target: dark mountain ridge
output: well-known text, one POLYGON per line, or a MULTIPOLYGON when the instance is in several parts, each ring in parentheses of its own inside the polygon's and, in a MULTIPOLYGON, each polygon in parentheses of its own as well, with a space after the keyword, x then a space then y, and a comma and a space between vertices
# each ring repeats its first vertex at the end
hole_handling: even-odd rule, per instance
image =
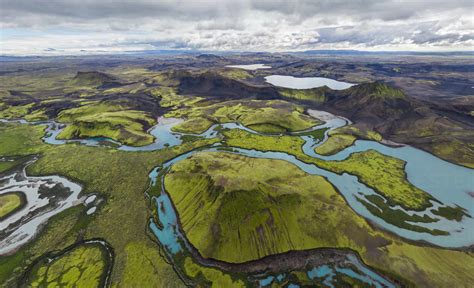
POLYGON ((344 90, 333 90, 325 86, 317 88, 304 90, 280 88, 266 83, 258 83, 241 80, 230 79, 217 73, 211 72, 198 73, 192 72, 181 72, 173 74, 177 78, 179 94, 187 95, 195 95, 223 99, 283 99, 302 104, 308 108, 325 110, 351 119, 355 125, 376 131, 386 139, 415 146, 430 152, 436 153, 438 145, 454 142, 457 146, 455 152, 443 152, 439 156, 447 160, 459 163, 474 163, 474 158, 459 162, 459 158, 471 157, 469 144, 474 138, 474 133, 472 129, 474 125, 473 116, 467 114, 461 115, 463 122, 455 117, 449 117, 450 112, 454 113, 457 111, 450 109, 456 106, 444 106, 441 112, 439 104, 420 100, 411 97, 402 90, 383 82, 375 82, 358 84, 344 90))

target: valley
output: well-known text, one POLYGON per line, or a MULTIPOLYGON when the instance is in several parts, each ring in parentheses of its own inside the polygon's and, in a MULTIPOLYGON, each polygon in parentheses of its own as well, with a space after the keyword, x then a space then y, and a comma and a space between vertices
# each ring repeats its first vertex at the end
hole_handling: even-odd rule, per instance
MULTIPOLYGON (((311 56, 258 53, 245 55, 233 54, 224 56, 196 55, 157 57, 114 56, 88 59, 27 60, 4 62, 0 76, 0 282, 4 287, 61 285, 83 287, 148 287, 160 282, 162 287, 319 287, 465 287, 474 280, 473 228, 474 134, 470 99, 444 106, 447 97, 431 96, 417 92, 428 84, 409 73, 419 58, 409 58, 406 63, 381 62, 377 67, 352 58, 314 60, 311 56), (408 71, 404 77, 391 76, 395 68, 408 71)), ((441 59, 432 63, 433 70, 454 69, 457 60, 441 59)), ((440 91, 458 90, 446 84, 440 91)), ((446 83, 442 75, 438 83, 446 83)))

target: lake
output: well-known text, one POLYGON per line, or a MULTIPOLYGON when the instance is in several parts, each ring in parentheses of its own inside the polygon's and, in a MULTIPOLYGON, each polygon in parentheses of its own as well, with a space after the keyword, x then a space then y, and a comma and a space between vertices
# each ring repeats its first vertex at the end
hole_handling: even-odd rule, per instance
POLYGON ((344 82, 339 81, 328 78, 320 77, 297 77, 281 75, 273 75, 265 77, 266 82, 276 86, 287 88, 296 89, 308 89, 321 87, 326 86, 334 90, 343 90, 349 88, 355 84, 344 82))
POLYGON ((264 64, 250 64, 248 65, 228 65, 225 67, 233 68, 237 68, 247 70, 267 69, 272 68, 273 67, 269 66, 268 66, 264 64))

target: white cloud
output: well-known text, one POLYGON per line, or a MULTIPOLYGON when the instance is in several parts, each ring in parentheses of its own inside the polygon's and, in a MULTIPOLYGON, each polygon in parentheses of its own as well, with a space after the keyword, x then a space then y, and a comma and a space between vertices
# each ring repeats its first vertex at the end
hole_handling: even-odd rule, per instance
POLYGON ((182 1, 101 1, 83 0, 79 1, 49 0, 36 5, 24 0, 0 0, 1 53, 11 55, 40 54, 67 54, 86 53, 158 49, 184 49, 254 51, 279 51, 321 49, 411 50, 471 50, 474 38, 473 29, 472 5, 470 1, 375 1, 370 0, 346 1, 279 0, 275 1, 262 0, 182 1))

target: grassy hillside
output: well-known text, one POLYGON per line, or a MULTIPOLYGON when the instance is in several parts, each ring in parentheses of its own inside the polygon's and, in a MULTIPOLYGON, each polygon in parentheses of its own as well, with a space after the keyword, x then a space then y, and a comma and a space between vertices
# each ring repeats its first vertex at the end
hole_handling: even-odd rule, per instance
POLYGON ((71 139, 93 137, 107 137, 128 145, 140 146, 152 143, 155 138, 146 132, 148 128, 155 124, 156 120, 152 118, 150 114, 134 110, 125 110, 121 107, 105 103, 94 103, 92 104, 83 106, 62 111, 58 117, 58 121, 64 123, 69 123, 67 127, 58 135, 57 139, 71 139))
POLYGON ((117 80, 113 77, 107 74, 101 72, 93 71, 86 72, 77 72, 74 78, 70 81, 69 85, 79 86, 92 87, 113 86, 117 84, 117 80))
POLYGON ((206 130, 214 123, 238 122, 248 127, 261 132, 270 133, 278 133, 288 131, 298 131, 307 129, 321 122, 303 113, 303 109, 299 106, 281 100, 269 101, 251 100, 249 101, 229 101, 206 105, 203 103, 196 107, 189 106, 169 112, 165 115, 172 117, 186 118, 188 120, 172 128, 176 131, 190 133, 200 133, 206 130))
POLYGON ((326 92, 329 90, 326 86, 321 88, 307 89, 294 89, 282 88, 278 88, 278 93, 285 98, 287 98, 309 102, 316 104, 322 104, 327 101, 326 92))
MULTIPOLYGON (((339 193, 322 177, 308 175, 292 164, 279 160, 257 159, 221 152, 203 152, 176 163, 165 177, 165 186, 175 205, 187 237, 203 256, 231 262, 242 262, 283 251, 323 247, 333 247, 350 248, 360 253, 363 259, 380 271, 405 279, 420 286, 445 285, 454 281, 461 287, 473 279, 469 269, 474 268, 474 255, 470 253, 420 246, 409 244, 391 235, 374 229, 366 221, 351 210, 339 193), (446 279, 444 275, 457 275, 452 279, 446 279), (445 257, 451 261, 440 261, 440 257, 445 257)), ((191 262, 185 260, 185 269, 190 269, 191 262)), ((211 279, 220 273, 214 270, 211 279)), ((193 270, 186 273, 192 273, 197 267, 193 263, 193 270)), ((225 280, 221 274, 218 279, 225 280)))
POLYGON ((352 241, 349 235, 345 235, 343 230, 335 227, 364 226, 360 223, 353 222, 347 214, 350 210, 341 198, 334 199, 335 191, 329 182, 319 176, 308 176, 296 167, 283 161, 250 158, 226 153, 198 153, 188 159, 175 164, 165 178, 165 186, 177 208, 186 234, 192 243, 197 246, 204 256, 223 260, 229 262, 242 262, 273 254, 281 253, 289 250, 331 246, 338 247, 350 246, 352 241), (331 235, 327 234, 330 230, 335 230, 331 235), (213 221, 203 221, 210 218, 213 221))
POLYGON ((85 214, 86 208, 81 205, 67 210, 50 219, 33 242, 24 246, 18 253, 0 258, 0 281, 2 287, 17 287, 16 283, 30 263, 47 252, 61 250, 75 243, 78 238, 103 238, 114 248, 115 254, 112 283, 120 287, 130 287, 134 285, 146 287, 159 283, 167 283, 171 288, 183 285, 171 266, 161 257, 158 247, 146 234, 147 222, 151 213, 143 193, 147 187, 148 173, 155 166, 178 155, 199 147, 213 143, 216 140, 201 140, 186 143, 177 147, 146 153, 128 153, 107 148, 89 147, 71 144, 65 145, 46 145, 41 140, 44 127, 9 124, 9 125, 0 124, 0 156, 38 154, 42 157, 28 169, 28 173, 35 175, 62 175, 84 186, 83 195, 94 193, 104 200, 95 213, 89 216, 85 214))
POLYGON ((328 138, 326 142, 315 148, 315 152, 321 155, 331 155, 335 154, 340 151, 341 151, 350 146, 355 142, 356 138, 355 136, 343 134, 333 134, 328 138))
POLYGON ((72 287, 72 286, 80 288, 97 287, 104 284, 104 277, 108 267, 112 263, 108 263, 108 253, 101 245, 95 244, 84 244, 74 248, 58 258, 52 261, 45 259, 37 264, 32 270, 28 276, 28 285, 32 287, 57 287, 62 285, 72 287))
MULTIPOLYGON (((352 96, 350 97, 361 98, 372 98, 393 99, 406 99, 407 97, 403 91, 388 85, 382 82, 373 82, 371 83, 365 83, 353 86, 346 91, 352 96)), ((345 91, 341 93, 345 93, 345 91)))
POLYGON ((392 205, 400 205, 410 210, 422 210, 432 205, 428 200, 432 199, 430 195, 412 185, 406 178, 404 167, 404 161, 388 156, 382 154, 376 151, 370 150, 353 154, 348 159, 341 161, 326 161, 309 157, 302 152, 301 147, 305 141, 298 137, 290 136, 269 137, 252 134, 241 130, 224 131, 227 145, 232 146, 265 151, 279 151, 288 153, 294 155, 299 159, 308 163, 313 163, 322 168, 341 174, 347 171, 348 172, 359 177, 360 181, 372 188, 388 199, 392 205))

